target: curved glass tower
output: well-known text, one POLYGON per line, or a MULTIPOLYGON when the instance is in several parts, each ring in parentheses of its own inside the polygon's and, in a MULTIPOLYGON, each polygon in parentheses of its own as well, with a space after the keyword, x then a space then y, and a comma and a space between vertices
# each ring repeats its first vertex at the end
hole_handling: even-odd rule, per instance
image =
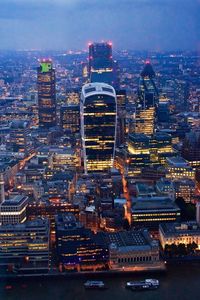
POLYGON ((141 73, 138 95, 138 101, 136 105, 136 123, 135 132, 138 133, 143 133, 149 135, 150 135, 154 133, 155 126, 156 112, 156 108, 158 104, 158 101, 159 97, 157 88, 155 84, 154 77, 155 79, 155 73, 149 61, 147 61, 143 70, 141 73))
POLYGON ((82 90, 81 101, 81 129, 83 150, 84 166, 85 173, 99 171, 103 171, 112 167, 114 158, 116 137, 117 113, 117 109, 116 94, 114 89, 112 86, 102 83, 91 83, 83 86, 82 90))

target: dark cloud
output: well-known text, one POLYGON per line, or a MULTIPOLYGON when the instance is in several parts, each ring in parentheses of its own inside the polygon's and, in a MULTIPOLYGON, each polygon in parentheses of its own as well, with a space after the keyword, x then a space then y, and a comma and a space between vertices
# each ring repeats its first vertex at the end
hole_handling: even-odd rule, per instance
POLYGON ((196 49, 200 39, 200 0, 1 0, 0 15, 0 48, 38 48, 53 49, 84 48, 88 40, 97 40, 106 39, 113 40, 117 48, 148 49, 196 49))

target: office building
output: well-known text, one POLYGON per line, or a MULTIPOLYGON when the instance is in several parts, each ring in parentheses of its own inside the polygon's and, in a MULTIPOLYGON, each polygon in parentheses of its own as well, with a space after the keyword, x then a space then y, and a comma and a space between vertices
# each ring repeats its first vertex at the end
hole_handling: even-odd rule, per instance
POLYGON ((27 221, 22 224, 12 225, 4 225, 0 226, 0 266, 1 270, 5 270, 5 273, 30 273, 44 273, 48 272, 49 268, 49 223, 47 219, 36 218, 34 221, 27 221))
POLYGON ((108 251, 105 247, 98 244, 95 239, 95 236, 91 230, 83 227, 76 219, 72 214, 59 214, 56 218, 56 233, 57 253, 59 261, 60 270, 74 269, 81 270, 94 269, 98 266, 103 266, 108 256, 108 251))
POLYGON ((100 83, 94 83, 83 86, 81 100, 81 129, 83 152, 84 163, 84 167, 85 173, 90 172, 99 171, 103 171, 112 167, 115 151, 116 136, 117 118, 117 113, 116 94, 114 88, 106 84, 100 83))
POLYGON ((155 83, 154 79, 155 77, 155 73, 149 61, 147 61, 143 70, 141 74, 139 85, 138 95, 138 99, 136 103, 135 127, 135 133, 143 133, 149 135, 153 134, 155 129, 156 117, 156 109, 158 102, 158 90, 155 83))
POLYGON ((78 133, 80 133, 80 105, 65 105, 60 108, 60 121, 61 127, 64 131, 68 131, 73 134, 78 133))
POLYGON ((18 120, 13 120, 10 126, 10 140, 9 147, 11 151, 20 153, 24 155, 30 154, 29 153, 31 149, 30 132, 29 122, 28 121, 18 120))
POLYGON ((169 178, 173 180, 185 179, 189 179, 194 180, 195 178, 195 171, 189 164, 186 160, 181 157, 168 157, 167 160, 166 169, 167 167, 167 175, 166 173, 167 178, 169 178))
POLYGON ((38 101, 39 121, 39 125, 41 128, 45 128, 47 129, 51 127, 56 126, 56 98, 55 77, 55 70, 53 67, 52 60, 48 59, 44 59, 40 61, 40 65, 37 70, 37 77, 38 97, 38 101))
POLYGON ((194 131, 187 134, 183 142, 182 150, 182 154, 183 158, 187 160, 192 167, 200 167, 200 131, 194 131))
POLYGON ((112 43, 108 42, 104 42, 100 43, 90 43, 89 46, 89 72, 90 82, 101 82, 106 83, 112 85, 114 84, 114 73, 113 68, 112 47, 112 43))
POLYGON ((12 198, 4 200, 0 205, 0 223, 1 225, 10 224, 15 224, 22 223, 26 221, 26 210, 28 203, 28 197, 21 195, 17 195, 12 198))

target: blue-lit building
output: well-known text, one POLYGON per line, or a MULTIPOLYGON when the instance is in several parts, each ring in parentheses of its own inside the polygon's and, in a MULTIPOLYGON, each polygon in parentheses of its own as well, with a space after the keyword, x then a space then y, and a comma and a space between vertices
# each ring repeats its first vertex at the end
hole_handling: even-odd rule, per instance
POLYGON ((94 233, 89 229, 84 228, 82 224, 76 220, 73 214, 59 214, 56 218, 56 234, 57 252, 59 265, 61 269, 76 269, 80 270, 87 269, 93 269, 97 265, 104 265, 108 259, 108 250, 106 247, 102 246, 96 242, 96 237, 94 233))
POLYGON ((90 43, 89 46, 89 72, 90 82, 102 82, 113 85, 114 83, 114 66, 112 54, 112 43, 108 42, 104 42, 100 43, 90 43))

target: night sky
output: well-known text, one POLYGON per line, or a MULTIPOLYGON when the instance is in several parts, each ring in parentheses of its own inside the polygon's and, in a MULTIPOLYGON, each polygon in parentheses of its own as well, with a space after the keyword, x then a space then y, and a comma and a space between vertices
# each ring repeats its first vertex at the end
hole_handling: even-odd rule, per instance
POLYGON ((94 41, 109 40, 113 41, 115 49, 152 50, 200 50, 200 0, 0 0, 0 49, 86 49, 88 41, 94 41))

